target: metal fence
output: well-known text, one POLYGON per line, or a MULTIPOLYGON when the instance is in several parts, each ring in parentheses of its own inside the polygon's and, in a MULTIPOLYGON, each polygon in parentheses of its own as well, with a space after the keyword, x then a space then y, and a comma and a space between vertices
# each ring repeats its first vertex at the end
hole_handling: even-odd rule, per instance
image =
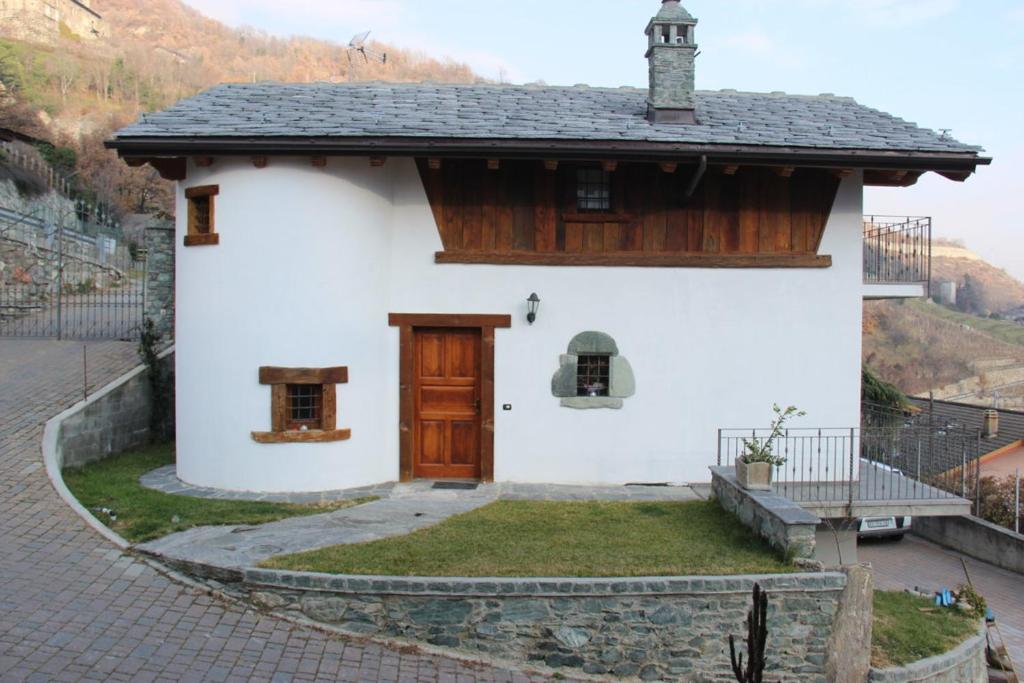
MULTIPOLYGON (((774 468, 773 485, 777 493, 797 502, 909 501, 959 497, 975 501, 978 492, 980 436, 976 429, 920 427, 894 419, 890 425, 874 424, 861 428, 831 429, 786 429, 771 442, 769 449, 773 455, 785 461, 774 468)), ((764 446, 771 433, 766 429, 721 429, 719 433, 718 466, 730 465, 752 444, 764 446)))
POLYGON ((54 337, 60 339, 136 339, 141 329, 146 291, 146 261, 136 257, 128 247, 108 235, 100 234, 91 236, 67 227, 68 221, 48 219, 0 209, 0 259, 6 264, 0 275, 0 337, 54 337))
POLYGON ((878 284, 929 283, 931 274, 931 217, 903 217, 870 215, 864 217, 863 254, 865 283, 878 284))

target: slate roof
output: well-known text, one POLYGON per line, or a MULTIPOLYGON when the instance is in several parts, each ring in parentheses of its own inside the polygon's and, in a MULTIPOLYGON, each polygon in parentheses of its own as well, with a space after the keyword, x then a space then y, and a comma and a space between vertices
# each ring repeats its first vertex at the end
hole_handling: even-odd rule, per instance
MULTIPOLYGON (((983 428, 984 417, 987 407, 954 402, 935 400, 932 420, 934 424, 968 428, 972 430, 979 430, 983 428)), ((996 437, 982 439, 981 456, 993 452, 1024 439, 1024 412, 999 409, 999 429, 996 437)), ((911 403, 923 411, 917 418, 919 424, 927 424, 929 404, 927 399, 910 398, 911 403)))
POLYGON ((697 125, 652 124, 646 118, 646 90, 627 88, 369 83, 345 84, 294 84, 258 83, 219 85, 160 112, 144 115, 140 121, 119 131, 111 144, 115 148, 134 139, 235 138, 388 138, 589 142, 656 143, 940 153, 974 155, 981 150, 846 98, 829 95, 809 96, 721 91, 698 91, 697 125))

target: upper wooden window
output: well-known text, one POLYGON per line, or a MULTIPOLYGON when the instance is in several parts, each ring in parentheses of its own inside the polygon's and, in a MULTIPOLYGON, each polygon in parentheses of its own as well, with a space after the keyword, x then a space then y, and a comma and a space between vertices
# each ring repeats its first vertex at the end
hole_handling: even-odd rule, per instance
POLYGON ((602 354, 580 355, 577 362, 577 396, 592 397, 609 396, 610 382, 610 356, 602 354))
POLYGON ((611 207, 611 174, 603 169, 586 168, 577 170, 576 181, 576 188, 577 210, 583 211, 608 212, 611 207))
POLYGON ((189 188, 185 190, 185 196, 188 203, 187 212, 187 232, 184 242, 186 246, 214 245, 219 243, 219 236, 215 230, 215 197, 219 192, 219 186, 212 185, 189 188))
POLYGON ((299 368, 261 367, 259 371, 259 383, 271 386, 271 432, 252 432, 253 440, 263 443, 312 442, 336 441, 350 438, 350 429, 337 429, 337 406, 336 385, 348 382, 348 367, 317 368, 299 368))

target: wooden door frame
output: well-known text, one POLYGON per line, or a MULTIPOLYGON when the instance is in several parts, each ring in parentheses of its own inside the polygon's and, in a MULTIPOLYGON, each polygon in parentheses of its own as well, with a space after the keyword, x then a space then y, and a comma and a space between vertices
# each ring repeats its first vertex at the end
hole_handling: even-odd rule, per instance
POLYGON ((495 328, 511 328, 511 316, 500 314, 421 314, 389 313, 389 326, 398 327, 400 332, 399 360, 400 404, 399 422, 400 482, 413 481, 413 438, 414 408, 413 383, 414 349, 414 329, 419 328, 464 328, 479 329, 481 333, 480 385, 481 393, 480 471, 482 482, 492 482, 494 477, 494 376, 495 328))

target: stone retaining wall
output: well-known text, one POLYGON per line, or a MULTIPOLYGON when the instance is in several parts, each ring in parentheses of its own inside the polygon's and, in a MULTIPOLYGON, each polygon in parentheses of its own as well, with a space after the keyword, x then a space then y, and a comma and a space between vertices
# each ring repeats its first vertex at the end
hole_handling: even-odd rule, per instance
POLYGON ((913 533, 936 543, 1007 570, 1024 574, 1024 536, 974 516, 954 517, 914 517, 912 527, 913 533))
POLYGON ((986 641, 984 631, 978 634, 948 653, 916 662, 907 666, 882 669, 871 669, 869 683, 986 683, 989 679, 985 655, 986 641))
MULTIPOLYGON (((734 681, 729 665, 728 634, 735 634, 745 650, 745 621, 755 580, 769 592, 769 638, 768 671, 788 682, 824 683, 833 653, 829 651, 836 625, 850 617, 839 608, 848 585, 847 575, 837 572, 762 576, 599 579, 444 578, 345 576, 252 569, 216 575, 221 590, 266 609, 295 613, 344 630, 373 637, 402 638, 518 662, 531 662, 623 679, 638 677, 644 680, 734 681)), ((179 567, 194 574, 203 574, 202 567, 179 567)), ((869 643, 852 644, 866 651, 869 643)))
POLYGON ((770 491, 751 491, 741 488, 736 479, 734 467, 712 467, 712 492, 724 509, 736 515, 741 522, 767 541, 775 548, 791 559, 812 559, 815 554, 815 537, 819 519, 793 502, 770 491))
MULTIPOLYGON (((151 409, 151 392, 146 367, 139 366, 115 384, 92 396, 81 409, 63 419, 58 428, 55 449, 57 463, 60 468, 80 466, 109 456, 139 448, 150 443, 151 409)), ((172 348, 161 354, 161 361, 173 371, 174 356, 172 348)), ((166 404, 173 408, 173 396, 166 404)), ((173 423, 173 416, 169 415, 164 418, 173 423)))

